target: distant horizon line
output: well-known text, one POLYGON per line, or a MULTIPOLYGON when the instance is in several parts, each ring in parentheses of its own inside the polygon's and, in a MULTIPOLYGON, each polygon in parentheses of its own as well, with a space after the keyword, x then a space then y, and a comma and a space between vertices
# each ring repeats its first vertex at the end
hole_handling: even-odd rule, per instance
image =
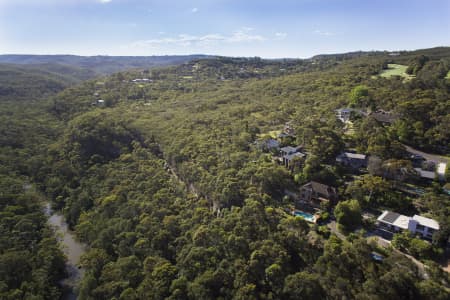
POLYGON ((411 49, 393 50, 374 50, 376 49, 368 50, 355 50, 344 52, 329 52, 315 54, 311 56, 307 57, 263 57, 255 55, 256 56, 230 56, 218 54, 204 54, 200 53, 194 54, 162 54, 140 55, 120 55, 98 54, 89 55, 73 54, 43 54, 21 53, 0 53, 0 56, 64 56, 87 57, 138 57, 142 58, 147 57, 176 57, 199 56, 217 57, 238 58, 259 58, 269 60, 292 59, 310 59, 317 56, 326 55, 338 55, 354 53, 386 52, 388 53, 403 52, 410 52, 440 48, 449 48, 450 46, 438 45, 440 46, 436 46, 424 48, 411 49))

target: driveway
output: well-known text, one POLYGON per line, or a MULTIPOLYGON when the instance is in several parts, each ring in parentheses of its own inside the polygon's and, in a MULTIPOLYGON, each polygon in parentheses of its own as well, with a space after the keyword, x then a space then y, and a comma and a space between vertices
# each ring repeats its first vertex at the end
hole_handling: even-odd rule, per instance
POLYGON ((444 157, 439 155, 426 153, 403 144, 408 152, 412 154, 419 155, 423 157, 427 160, 431 161, 444 163, 448 163, 448 159, 444 157))
POLYGON ((342 240, 346 240, 346 237, 337 229, 337 225, 336 221, 332 220, 327 225, 327 226, 330 230, 333 233, 337 236, 342 240))

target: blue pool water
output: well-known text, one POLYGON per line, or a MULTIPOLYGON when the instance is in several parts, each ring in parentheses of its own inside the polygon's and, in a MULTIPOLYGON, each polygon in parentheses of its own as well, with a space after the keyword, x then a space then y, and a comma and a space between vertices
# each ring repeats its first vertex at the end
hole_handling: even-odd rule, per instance
POLYGON ((314 221, 314 216, 311 214, 301 211, 295 211, 294 215, 297 216, 299 216, 310 222, 314 222, 315 220, 314 221))
POLYGON ((384 257, 381 255, 377 253, 372 252, 371 255, 373 259, 380 262, 383 261, 384 257))

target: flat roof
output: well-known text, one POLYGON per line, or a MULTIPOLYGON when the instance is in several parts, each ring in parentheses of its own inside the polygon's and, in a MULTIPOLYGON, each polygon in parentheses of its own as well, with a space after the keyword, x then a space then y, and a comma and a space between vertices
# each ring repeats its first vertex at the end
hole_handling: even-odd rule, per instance
POLYGON ((355 159, 359 159, 364 160, 366 159, 366 155, 362 154, 346 152, 342 154, 349 158, 355 159))
POLYGON ((300 152, 295 152, 297 153, 287 154, 289 155, 284 155, 283 157, 288 160, 291 160, 296 157, 300 157, 301 158, 306 156, 305 154, 300 152))
POLYGON ((350 112, 354 110, 351 108, 341 108, 336 110, 338 112, 350 112))
POLYGON ((420 225, 437 230, 440 228, 438 222, 432 219, 417 215, 414 215, 412 219, 416 220, 420 225))
POLYGON ((393 225, 400 228, 404 229, 408 229, 409 221, 410 223, 411 218, 397 213, 388 211, 384 211, 377 219, 379 221, 385 222, 393 225))
POLYGON ((426 171, 420 168, 414 168, 419 174, 421 177, 430 179, 434 179, 436 176, 435 172, 430 171, 426 171))
POLYGON ((408 229, 409 222, 411 221, 411 218, 407 216, 401 215, 394 221, 393 225, 400 228, 404 229, 408 229))
POLYGON ((298 148, 296 147, 289 146, 286 146, 279 149, 282 151, 285 152, 296 152, 298 148))
POLYGON ((423 226, 437 230, 439 230, 439 224, 435 220, 421 216, 415 215, 412 217, 405 216, 397 213, 388 211, 384 211, 376 220, 391 224, 397 227, 404 229, 408 229, 409 222, 413 220, 423 226))
POLYGON ((445 175, 446 169, 447 164, 445 163, 439 163, 437 169, 437 173, 440 175, 445 175))
POLYGON ((400 215, 400 214, 393 212, 388 211, 384 211, 377 219, 379 221, 384 221, 392 224, 400 215))

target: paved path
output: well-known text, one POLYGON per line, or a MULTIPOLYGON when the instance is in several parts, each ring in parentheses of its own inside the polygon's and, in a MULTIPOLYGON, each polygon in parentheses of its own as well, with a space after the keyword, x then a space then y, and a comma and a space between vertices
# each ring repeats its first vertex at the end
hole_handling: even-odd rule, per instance
POLYGON ((421 156, 428 160, 437 162, 448 163, 448 159, 445 157, 439 155, 427 153, 421 151, 413 148, 409 146, 403 144, 408 152, 412 154, 420 155, 421 156))
POLYGON ((330 230, 333 233, 342 240, 346 240, 345 234, 344 236, 337 228, 337 224, 336 221, 332 220, 327 225, 327 226, 330 230))

